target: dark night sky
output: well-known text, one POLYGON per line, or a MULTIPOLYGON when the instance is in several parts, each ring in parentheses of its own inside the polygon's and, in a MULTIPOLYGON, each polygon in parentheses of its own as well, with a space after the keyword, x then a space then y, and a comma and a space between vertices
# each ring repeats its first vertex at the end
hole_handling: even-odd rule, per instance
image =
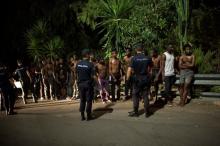
MULTIPOLYGON (((27 56, 25 53, 25 46, 26 48, 25 40, 24 36, 26 31, 31 27, 36 20, 36 16, 33 15, 33 10, 31 6, 33 7, 32 2, 34 1, 30 0, 9 0, 3 2, 5 3, 1 3, 2 16, 2 20, 1 21, 3 25, 2 27, 2 31, 3 35, 0 52, 0 57, 1 61, 6 62, 11 65, 12 64, 14 64, 16 59, 19 58, 23 58, 21 59, 27 60, 27 56)), ((48 3, 49 5, 51 0, 37 0, 48 5, 48 3)))
MULTIPOLYGON (((2 31, 2 39, 0 51, 0 57, 1 61, 6 62, 10 62, 10 65, 14 63, 15 58, 22 56, 22 58, 26 58, 24 54, 25 43, 24 38, 24 34, 27 30, 33 23, 36 17, 36 16, 31 15, 33 14, 32 10, 30 6, 32 6, 33 2, 32 0, 10 0, 2 2, 1 3, 1 23, 4 25, 1 27, 2 31)), ((202 1, 207 5, 211 7, 213 7, 220 6, 220 0, 194 0, 193 3, 193 7, 198 7, 198 3, 202 1)), ((54 0, 37 0, 50 7, 50 3, 54 0)))

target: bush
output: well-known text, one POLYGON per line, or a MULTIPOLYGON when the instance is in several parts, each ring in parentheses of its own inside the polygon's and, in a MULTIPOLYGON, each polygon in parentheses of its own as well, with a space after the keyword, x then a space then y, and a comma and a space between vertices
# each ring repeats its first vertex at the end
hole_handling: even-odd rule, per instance
POLYGON ((220 86, 215 86, 213 87, 212 87, 210 91, 213 92, 215 92, 220 93, 220 86))
POLYGON ((205 53, 200 49, 202 48, 196 48, 194 51, 195 59, 195 63, 197 70, 198 73, 210 73, 214 71, 214 52, 210 51, 210 50, 206 53, 205 53))

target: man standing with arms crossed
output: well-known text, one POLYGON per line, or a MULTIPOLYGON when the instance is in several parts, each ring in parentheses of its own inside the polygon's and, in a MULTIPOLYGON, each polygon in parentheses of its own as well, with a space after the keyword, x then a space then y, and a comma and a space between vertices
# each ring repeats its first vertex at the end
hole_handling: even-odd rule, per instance
POLYGON ((187 99, 188 91, 190 91, 190 87, 194 74, 193 67, 194 69, 195 63, 195 57, 192 51, 191 45, 187 44, 184 47, 185 54, 182 55, 179 60, 180 78, 180 101, 179 105, 182 106, 183 106, 187 103, 187 99))
POLYGON ((81 119, 83 122, 85 119, 85 115, 84 113, 86 108, 87 117, 87 121, 90 120, 92 120, 92 113, 91 115, 92 109, 92 103, 94 94, 93 89, 95 77, 95 69, 93 64, 89 61, 90 55, 90 51, 87 49, 86 49, 82 51, 83 60, 79 61, 76 66, 77 81, 79 90, 80 101, 80 105, 81 119))
POLYGON ((139 101, 141 97, 141 93, 144 100, 145 117, 147 118, 148 117, 152 114, 151 113, 149 109, 149 98, 148 100, 150 81, 150 72, 152 64, 152 60, 148 57, 144 55, 142 45, 137 45, 135 48, 137 54, 132 58, 131 63, 131 64, 128 69, 127 74, 127 80, 129 80, 131 76, 132 72, 134 74, 133 77, 133 90, 132 94, 133 102, 133 111, 131 112, 129 112, 129 116, 132 117, 137 117, 139 116, 138 111, 139 105, 139 101))

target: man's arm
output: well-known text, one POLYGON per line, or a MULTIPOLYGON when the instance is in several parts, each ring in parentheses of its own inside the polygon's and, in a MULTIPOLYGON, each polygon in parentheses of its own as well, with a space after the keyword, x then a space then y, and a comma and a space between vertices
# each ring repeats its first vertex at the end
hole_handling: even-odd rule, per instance
POLYGON ((127 73, 126 80, 130 80, 130 79, 132 72, 132 68, 130 67, 128 67, 127 73))
POLYGON ((161 58, 161 63, 160 67, 161 65, 159 73, 160 72, 161 72, 162 76, 163 81, 164 80, 165 72, 164 70, 165 66, 166 56, 163 54, 161 58))
POLYGON ((148 72, 151 76, 152 72, 152 69, 154 64, 153 63, 152 59, 150 59, 150 62, 147 69, 147 74, 148 72))
POLYGON ((192 68, 195 66, 195 55, 192 55, 192 60, 190 65, 189 63, 189 67, 192 68))
POLYGON ((131 76, 133 72, 134 64, 134 57, 133 59, 132 57, 131 62, 127 70, 126 76, 126 80, 130 80, 131 76))
POLYGON ((91 70, 91 76, 94 82, 97 82, 98 80, 97 74, 95 73, 97 73, 96 70, 96 66, 94 65, 92 65, 91 70))
POLYGON ((32 83, 32 79, 29 71, 28 70, 27 68, 26 71, 26 72, 28 76, 31 83, 32 83))
POLYGON ((178 64, 180 69, 184 69, 193 68, 195 65, 195 56, 194 55, 190 56, 192 57, 192 60, 189 64, 188 62, 186 63, 183 62, 183 56, 181 56, 179 60, 179 64, 178 64))
POLYGON ((183 64, 183 57, 182 55, 179 59, 179 61, 178 65, 179 69, 186 69, 187 67, 187 66, 183 64))
POLYGON ((158 81, 159 77, 162 72, 161 67, 162 63, 161 65, 162 59, 161 55, 159 55, 158 59, 159 57, 158 61, 159 59, 159 70, 156 76, 155 81, 158 81))
POLYGON ((111 57, 109 60, 109 74, 112 75, 112 68, 111 57))
POLYGON ((120 76, 123 77, 123 72, 124 70, 123 69, 122 62, 119 60, 118 59, 119 63, 119 68, 120 76))

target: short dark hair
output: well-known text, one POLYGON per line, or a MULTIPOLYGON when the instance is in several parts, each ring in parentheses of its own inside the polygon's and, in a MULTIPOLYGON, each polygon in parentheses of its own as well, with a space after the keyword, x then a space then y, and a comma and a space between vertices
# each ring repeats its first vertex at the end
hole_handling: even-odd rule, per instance
POLYGON ((187 47, 192 48, 192 46, 191 45, 187 43, 187 45, 186 43, 183 47, 183 49, 184 51, 187 47))
POLYGON ((111 52, 117 52, 117 50, 116 49, 112 49, 111 52))
POLYGON ((124 51, 128 51, 131 52, 132 51, 130 47, 128 47, 124 49, 126 50, 124 51))
POLYGON ((170 44, 167 46, 167 50, 169 48, 173 48, 173 46, 174 45, 170 44))
POLYGON ((158 53, 158 49, 154 48, 151 50, 155 53, 158 53))

